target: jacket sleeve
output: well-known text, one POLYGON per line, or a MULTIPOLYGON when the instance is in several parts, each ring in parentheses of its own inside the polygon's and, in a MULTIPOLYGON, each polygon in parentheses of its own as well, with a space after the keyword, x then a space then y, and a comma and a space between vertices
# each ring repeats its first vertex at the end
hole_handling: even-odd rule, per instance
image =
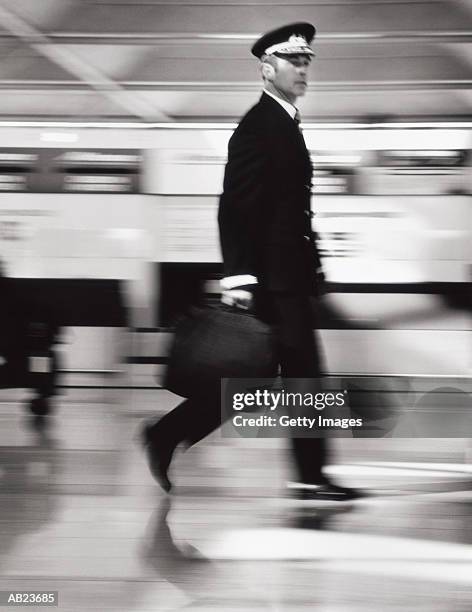
POLYGON ((222 283, 223 289, 257 284, 257 261, 256 248, 261 239, 262 216, 263 210, 266 158, 259 130, 243 129, 236 130, 230 141, 228 149, 228 159, 225 171, 224 190, 220 200, 218 216, 221 249, 223 257, 225 278, 222 283))

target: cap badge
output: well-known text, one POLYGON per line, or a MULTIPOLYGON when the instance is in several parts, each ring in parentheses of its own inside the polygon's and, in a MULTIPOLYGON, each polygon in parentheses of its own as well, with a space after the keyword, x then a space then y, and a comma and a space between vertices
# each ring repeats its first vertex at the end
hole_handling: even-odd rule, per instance
POLYGON ((294 34, 289 37, 288 43, 298 46, 303 46, 307 45, 307 41, 306 38, 301 35, 297 34, 294 34))

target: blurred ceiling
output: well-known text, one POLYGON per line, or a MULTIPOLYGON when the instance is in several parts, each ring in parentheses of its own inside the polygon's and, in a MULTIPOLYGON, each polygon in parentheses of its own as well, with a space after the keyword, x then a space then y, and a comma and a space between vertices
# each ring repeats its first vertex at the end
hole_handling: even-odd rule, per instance
POLYGON ((310 90, 301 103, 304 120, 331 121, 349 120, 458 118, 469 119, 472 115, 472 0, 306 0, 251 0, 239 2, 227 0, 170 0, 0 0, 0 120, 43 120, 204 121, 235 121, 257 98, 261 86, 257 61, 250 55, 250 45, 260 33, 292 21, 306 20, 314 23, 318 31, 314 46, 316 57, 312 67, 310 90))

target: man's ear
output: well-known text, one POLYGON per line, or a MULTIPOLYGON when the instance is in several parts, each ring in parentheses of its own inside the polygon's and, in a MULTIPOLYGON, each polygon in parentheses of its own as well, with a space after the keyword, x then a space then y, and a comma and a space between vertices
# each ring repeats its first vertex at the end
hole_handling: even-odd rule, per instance
POLYGON ((275 74, 275 70, 273 66, 271 64, 264 62, 261 67, 263 77, 267 80, 271 82, 274 78, 275 74))

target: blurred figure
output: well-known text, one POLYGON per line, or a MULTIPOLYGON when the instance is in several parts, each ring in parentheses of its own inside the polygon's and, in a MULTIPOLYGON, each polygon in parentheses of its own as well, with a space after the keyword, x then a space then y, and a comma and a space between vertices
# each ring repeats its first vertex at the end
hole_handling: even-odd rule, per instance
POLYGON ((50 398, 54 395, 57 383, 58 365, 57 355, 53 347, 57 340, 60 329, 58 321, 53 308, 36 296, 29 295, 20 289, 15 280, 7 277, 4 269, 0 261, 0 356, 4 362, 0 364, 0 388, 33 388, 37 394, 31 401, 29 407, 32 414, 37 417, 44 417, 50 413, 50 398))
MULTIPOLYGON (((299 125, 299 114, 295 104, 298 97, 306 93, 309 68, 313 54, 310 45, 316 30, 310 23, 294 23, 265 34, 253 45, 252 52, 260 61, 264 90, 259 102, 244 116, 230 140, 222 195, 219 208, 219 227, 225 274, 222 284, 222 302, 235 308, 254 309, 257 315, 275 326, 277 336, 282 377, 288 378, 319 378, 322 372, 320 353, 312 331, 313 325, 311 297, 320 294, 323 277, 315 236, 311 228, 311 189, 312 165, 299 125)), ((152 473, 167 492, 172 487, 167 472, 176 446, 182 442, 190 446, 207 435, 221 424, 219 389, 215 389, 205 397, 187 400, 144 432, 152 473)), ((316 501, 341 501, 353 499, 357 495, 353 490, 335 485, 323 473, 326 457, 326 440, 320 439, 293 439, 292 443, 297 472, 296 494, 301 498, 316 501)))

